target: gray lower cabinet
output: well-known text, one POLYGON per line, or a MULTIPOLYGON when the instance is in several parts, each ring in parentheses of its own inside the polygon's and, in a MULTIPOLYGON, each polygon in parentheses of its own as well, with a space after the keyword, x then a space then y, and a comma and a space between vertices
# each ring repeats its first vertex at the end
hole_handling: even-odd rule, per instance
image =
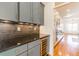
POLYGON ((39 45, 40 44, 40 40, 38 40, 28 43, 28 50, 34 47, 35 46, 39 45))
POLYGON ((16 56, 16 51, 15 53, 16 49, 15 48, 13 49, 11 49, 0 53, 0 56, 16 56))
POLYGON ((20 2, 20 12, 19 10, 20 14, 20 21, 25 22, 33 23, 32 22, 32 2, 20 2))
POLYGON ((12 49, 10 49, 1 53, 0 52, 0 56, 19 56, 24 55, 22 56, 27 56, 27 44, 23 44, 25 45, 22 45, 12 49))
POLYGON ((28 56, 40 56, 40 45, 38 45, 28 50, 28 56))
POLYGON ((17 21, 18 15, 17 2, 0 2, 0 19, 6 20, 17 21))
POLYGON ((1 53, 0 52, 0 56, 40 56, 40 40, 36 40, 36 41, 31 42, 17 47, 12 49, 10 49, 1 53))
POLYGON ((28 43, 28 56, 40 56, 40 40, 35 40, 37 41, 34 41, 30 43, 28 43))
POLYGON ((22 54, 27 54, 25 53, 27 50, 27 44, 24 44, 24 45, 17 47, 16 48, 16 55, 18 56, 22 54))
POLYGON ((27 56, 27 51, 24 52, 18 55, 19 56, 27 56))

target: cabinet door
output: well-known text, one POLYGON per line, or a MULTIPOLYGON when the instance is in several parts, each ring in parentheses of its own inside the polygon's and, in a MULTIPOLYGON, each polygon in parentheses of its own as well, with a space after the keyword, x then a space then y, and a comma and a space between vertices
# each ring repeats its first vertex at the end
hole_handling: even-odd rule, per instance
POLYGON ((16 54, 15 49, 10 49, 12 50, 5 51, 1 53, 0 52, 0 56, 16 56, 16 54))
POLYGON ((35 46, 39 45, 40 44, 40 40, 38 40, 28 43, 28 49, 30 49, 34 47, 35 46))
POLYGON ((33 15, 33 23, 40 24, 40 2, 33 2, 33 13, 32 11, 33 15))
POLYGON ((13 21, 17 21, 18 14, 17 10, 18 12, 17 6, 17 2, 0 2, 0 19, 9 20, 13 21))
POLYGON ((40 4, 40 24, 43 25, 44 25, 44 6, 41 2, 40 4))
POLYGON ((23 52, 27 51, 27 44, 24 44, 24 45, 17 47, 16 48, 16 55, 22 54, 23 52))
POLYGON ((32 2, 20 2, 20 21, 24 22, 28 22, 32 23, 32 13, 31 15, 32 11, 32 2))
POLYGON ((33 48, 28 50, 28 56, 40 56, 40 45, 34 47, 33 48))

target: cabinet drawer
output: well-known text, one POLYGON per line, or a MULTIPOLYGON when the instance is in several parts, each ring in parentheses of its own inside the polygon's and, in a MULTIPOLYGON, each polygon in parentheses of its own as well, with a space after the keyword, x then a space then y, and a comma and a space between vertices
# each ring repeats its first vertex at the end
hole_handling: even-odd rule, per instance
POLYGON ((24 53, 17 55, 20 56, 27 56, 27 51, 24 52, 24 53))
POLYGON ((0 56, 15 56, 16 55, 15 51, 15 47, 14 49, 11 49, 7 51, 3 51, 5 52, 0 53, 0 56))
POLYGON ((27 44, 25 44, 16 48, 16 55, 17 55, 27 50, 27 44))
POLYGON ((35 46, 40 44, 40 40, 35 40, 37 41, 34 41, 30 43, 28 43, 28 49, 30 49, 35 46))
POLYGON ((40 45, 38 45, 32 48, 33 49, 28 50, 28 56, 40 56, 40 45))

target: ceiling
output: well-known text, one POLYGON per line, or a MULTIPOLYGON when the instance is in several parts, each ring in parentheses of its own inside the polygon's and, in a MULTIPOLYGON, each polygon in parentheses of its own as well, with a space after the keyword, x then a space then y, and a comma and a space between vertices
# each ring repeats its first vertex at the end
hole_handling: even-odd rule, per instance
POLYGON ((55 7, 60 5, 64 3, 65 2, 55 2, 55 7))
POLYGON ((69 3, 71 2, 55 2, 55 8, 62 6, 69 3))
POLYGON ((65 2, 55 2, 55 6, 59 5, 65 2))
MULTIPOLYGON (((67 18, 71 17, 75 18, 79 18, 79 2, 71 2, 69 3, 55 8, 55 9, 62 18, 67 18)), ((56 2, 55 5, 56 6, 61 4, 65 2, 56 2)))

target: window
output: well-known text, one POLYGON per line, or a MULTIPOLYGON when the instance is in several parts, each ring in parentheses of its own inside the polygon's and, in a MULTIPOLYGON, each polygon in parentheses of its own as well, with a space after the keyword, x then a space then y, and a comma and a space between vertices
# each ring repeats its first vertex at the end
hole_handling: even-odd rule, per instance
POLYGON ((78 23, 67 23, 66 26, 66 30, 69 32, 77 32, 78 30, 78 23))
POLYGON ((76 31, 77 33, 78 29, 78 25, 79 24, 75 23, 73 25, 72 31, 73 30, 74 33, 76 31))

